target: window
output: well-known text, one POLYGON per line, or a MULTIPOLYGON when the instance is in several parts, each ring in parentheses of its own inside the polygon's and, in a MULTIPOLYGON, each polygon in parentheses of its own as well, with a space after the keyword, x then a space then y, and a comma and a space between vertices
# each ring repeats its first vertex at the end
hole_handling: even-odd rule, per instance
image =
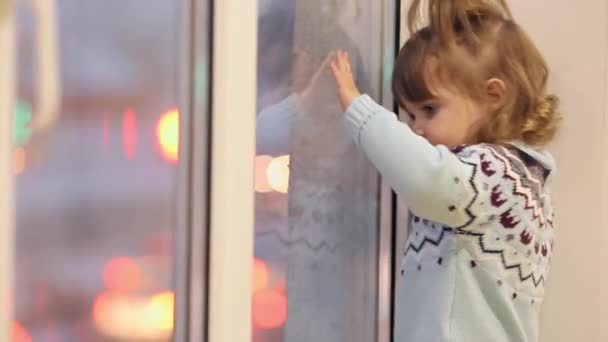
POLYGON ((35 22, 22 7, 18 15, 19 86, 15 129, 16 257, 15 263, 14 328, 34 341, 166 341, 171 339, 174 322, 173 317, 174 295, 172 276, 179 121, 179 68, 180 1, 153 2, 142 0, 123 2, 64 0, 57 2, 57 13, 62 93, 60 115, 44 134, 31 134, 28 127, 35 96, 35 22))
POLYGON ((327 71, 326 58, 335 49, 347 50, 353 60, 360 89, 390 107, 392 103, 387 91, 387 74, 383 72, 392 66, 395 35, 393 2, 297 0, 269 0, 260 2, 259 13, 257 149, 255 178, 256 202, 253 312, 254 342, 335 341, 370 341, 378 339, 380 326, 377 308, 389 309, 378 302, 389 300, 379 281, 385 274, 382 268, 390 264, 390 225, 382 223, 382 188, 376 171, 346 135, 332 77, 327 71))

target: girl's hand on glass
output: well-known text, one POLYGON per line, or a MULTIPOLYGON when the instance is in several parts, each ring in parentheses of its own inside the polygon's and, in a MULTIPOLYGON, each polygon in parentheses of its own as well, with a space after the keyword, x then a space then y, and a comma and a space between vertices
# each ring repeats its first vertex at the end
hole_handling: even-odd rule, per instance
POLYGON ((348 53, 344 51, 338 50, 335 54, 335 58, 331 63, 331 69, 335 79, 339 98, 343 111, 345 111, 355 99, 361 95, 355 83, 351 65, 349 58, 348 53))

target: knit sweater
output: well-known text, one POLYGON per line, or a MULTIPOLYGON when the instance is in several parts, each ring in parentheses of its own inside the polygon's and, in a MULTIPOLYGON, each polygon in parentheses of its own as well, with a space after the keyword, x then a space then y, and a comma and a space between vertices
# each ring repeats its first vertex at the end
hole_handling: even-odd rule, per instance
POLYGON ((553 212, 550 197, 550 184, 554 174, 554 160, 548 153, 530 148, 517 142, 504 146, 485 144, 466 146, 451 150, 443 146, 434 146, 413 132, 392 113, 374 102, 368 95, 362 95, 351 104, 345 115, 346 126, 356 144, 361 148, 383 177, 406 203, 411 211, 410 229, 405 252, 401 257, 401 277, 396 296, 395 342, 534 342, 538 340, 539 317, 553 246, 554 231, 553 212))

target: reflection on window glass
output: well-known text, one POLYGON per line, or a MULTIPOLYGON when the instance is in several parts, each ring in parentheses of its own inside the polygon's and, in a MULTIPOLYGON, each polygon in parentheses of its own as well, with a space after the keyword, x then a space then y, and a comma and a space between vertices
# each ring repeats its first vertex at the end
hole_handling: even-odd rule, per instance
POLYGON ((381 100, 382 78, 382 3, 362 0, 347 1, 299 0, 263 0, 259 8, 258 70, 258 107, 256 122, 257 155, 255 160, 256 226, 253 290, 253 338, 254 342, 345 341, 375 341, 378 273, 378 175, 346 135, 333 81, 328 71, 328 55, 337 48, 347 50, 356 67, 356 76, 361 90, 381 100))
POLYGON ((179 1, 122 1, 60 0, 57 7, 62 94, 60 116, 49 130, 40 134, 30 132, 27 126, 35 97, 35 23, 23 8, 18 18, 19 70, 19 103, 16 111, 15 160, 15 175, 17 218, 16 266, 14 304, 16 325, 22 335, 34 341, 166 341, 171 339, 173 324, 172 253, 178 125, 177 90, 179 1))

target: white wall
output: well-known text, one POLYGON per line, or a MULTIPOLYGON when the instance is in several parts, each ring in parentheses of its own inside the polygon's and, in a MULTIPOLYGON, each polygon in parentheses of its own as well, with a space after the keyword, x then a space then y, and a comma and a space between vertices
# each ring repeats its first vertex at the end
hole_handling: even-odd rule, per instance
POLYGON ((601 316, 601 307, 607 307, 608 303, 604 298, 600 298, 600 272, 606 260, 604 255, 600 255, 600 249, 607 248, 605 224, 602 215, 607 205, 605 201, 607 171, 606 166, 606 139, 603 135, 608 134, 606 123, 606 104, 608 71, 606 67, 608 48, 607 24, 608 14, 608 2, 601 0, 572 1, 568 0, 512 0, 511 4, 515 17, 530 34, 546 57, 552 72, 549 90, 561 96, 561 111, 565 120, 560 135, 551 148, 557 160, 559 169, 554 195, 558 227, 558 236, 542 319, 541 335, 544 342, 577 341, 608 341, 607 337, 600 338, 600 325, 608 316, 601 316))
POLYGON ((558 229, 552 270, 549 278, 546 301, 543 311, 541 326, 541 342, 563 342, 580 341, 591 342, 608 341, 608 328, 600 329, 600 323, 608 321, 608 291, 600 291, 608 282, 607 271, 602 272, 608 260, 608 137, 608 86, 608 2, 604 0, 509 0, 515 19, 525 28, 545 56, 551 69, 550 90, 560 96, 563 125, 560 135, 550 148, 556 157, 559 169, 554 191, 558 229))

